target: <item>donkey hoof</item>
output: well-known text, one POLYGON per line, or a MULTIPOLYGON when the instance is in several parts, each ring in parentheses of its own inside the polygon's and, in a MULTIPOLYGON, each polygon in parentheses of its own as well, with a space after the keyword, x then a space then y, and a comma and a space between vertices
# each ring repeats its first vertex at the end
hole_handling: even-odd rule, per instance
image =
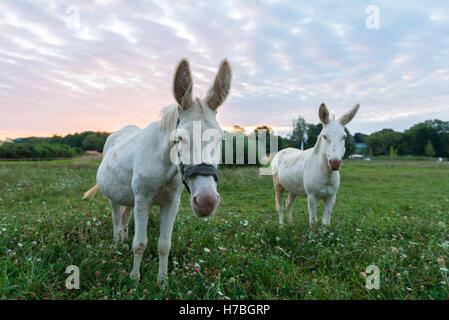
POLYGON ((310 228, 313 232, 315 230, 317 226, 317 222, 310 222, 309 224, 310 226, 310 228))
POLYGON ((120 234, 120 242, 124 242, 128 240, 128 232, 122 230, 120 234))
POLYGON ((326 224, 323 224, 323 232, 328 233, 330 230, 330 225, 326 224))
POLYGON ((134 280, 138 281, 140 278, 140 273, 138 272, 133 271, 130 273, 130 277, 133 281, 134 280))
POLYGON ((160 290, 167 289, 168 287, 168 282, 167 277, 159 276, 158 275, 157 283, 158 287, 160 290))

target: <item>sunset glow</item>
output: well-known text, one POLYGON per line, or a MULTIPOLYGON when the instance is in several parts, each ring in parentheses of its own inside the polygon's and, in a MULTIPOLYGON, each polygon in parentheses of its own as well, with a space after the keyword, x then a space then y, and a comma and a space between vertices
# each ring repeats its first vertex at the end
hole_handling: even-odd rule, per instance
POLYGON ((230 97, 218 112, 218 121, 225 129, 237 125, 250 129, 258 125, 269 125, 285 135, 290 129, 293 119, 302 116, 310 123, 318 123, 317 107, 324 101, 337 116, 359 102, 361 106, 357 121, 347 126, 350 131, 368 133, 385 128, 403 130, 420 121, 431 119, 449 120, 448 92, 449 78, 448 44, 449 6, 433 1, 412 4, 379 1, 381 21, 380 28, 371 30, 364 25, 367 17, 364 3, 344 5, 319 1, 300 4, 296 1, 207 1, 203 2, 179 1, 175 7, 164 1, 33 1, 0 1, 0 139, 11 137, 64 135, 88 130, 113 132, 130 123, 143 128, 160 117, 162 108, 173 103, 172 79, 175 66, 181 58, 188 57, 192 67, 195 95, 203 96, 211 84, 221 60, 227 57, 234 71, 230 97))

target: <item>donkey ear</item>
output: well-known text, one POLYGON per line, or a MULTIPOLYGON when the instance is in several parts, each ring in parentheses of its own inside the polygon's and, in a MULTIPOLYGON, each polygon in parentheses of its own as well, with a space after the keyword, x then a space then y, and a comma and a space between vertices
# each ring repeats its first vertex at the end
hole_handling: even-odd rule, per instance
POLYGON ((193 102, 192 93, 192 89, 193 85, 192 76, 190 71, 189 62, 184 58, 178 65, 176 69, 173 88, 174 92, 174 96, 178 104, 185 109, 187 109, 191 106, 193 102))
POLYGON ((225 58, 221 63, 218 73, 216 77, 213 85, 208 91, 206 97, 206 101, 212 110, 216 110, 224 101, 229 93, 230 89, 232 73, 230 65, 228 61, 225 58))
POLYGON ((329 123, 330 122, 329 113, 329 112, 324 102, 320 105, 319 110, 319 117, 321 122, 325 125, 329 123))
POLYGON ((356 114, 360 106, 361 105, 357 104, 348 112, 347 112, 338 119, 339 122, 344 126, 352 120, 356 114))

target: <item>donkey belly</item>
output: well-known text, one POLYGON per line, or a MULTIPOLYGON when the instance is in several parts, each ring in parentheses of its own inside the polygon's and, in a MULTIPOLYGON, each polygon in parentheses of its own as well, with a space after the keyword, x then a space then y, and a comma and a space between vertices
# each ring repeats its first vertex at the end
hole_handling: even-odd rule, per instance
POLYGON ((103 161, 98 170, 97 175, 97 184, 102 192, 104 194, 111 200, 125 206, 134 206, 134 195, 131 186, 132 174, 132 170, 128 171, 115 167, 109 166, 103 161))
POLYGON ((279 180, 281 184, 287 191, 299 196, 307 196, 306 192, 304 188, 303 177, 301 176, 294 176, 290 173, 281 171, 280 173, 279 180))
POLYGON ((97 184, 102 192, 111 200, 122 205, 130 206, 134 206, 134 196, 131 185, 133 174, 133 166, 135 154, 134 148, 139 135, 143 131, 135 127, 128 126, 113 134, 108 138, 107 145, 107 150, 105 150, 105 155, 97 171, 97 184))
POLYGON ((306 194, 303 180, 304 176, 303 171, 304 164, 304 160, 297 156, 300 155, 304 152, 296 149, 291 148, 285 149, 287 154, 279 159, 278 168, 278 179, 281 184, 287 191, 300 196, 305 196, 306 194))

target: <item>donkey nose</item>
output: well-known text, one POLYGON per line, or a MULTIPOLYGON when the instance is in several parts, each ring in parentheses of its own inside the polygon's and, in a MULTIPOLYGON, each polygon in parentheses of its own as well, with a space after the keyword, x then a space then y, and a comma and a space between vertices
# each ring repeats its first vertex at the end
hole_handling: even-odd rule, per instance
POLYGON ((342 160, 338 159, 330 159, 329 162, 329 164, 332 170, 339 170, 340 166, 341 166, 342 160))
POLYGON ((193 197, 194 203, 194 204, 199 207, 205 208, 206 207, 214 207, 217 205, 218 201, 218 196, 213 192, 205 192, 193 197))

